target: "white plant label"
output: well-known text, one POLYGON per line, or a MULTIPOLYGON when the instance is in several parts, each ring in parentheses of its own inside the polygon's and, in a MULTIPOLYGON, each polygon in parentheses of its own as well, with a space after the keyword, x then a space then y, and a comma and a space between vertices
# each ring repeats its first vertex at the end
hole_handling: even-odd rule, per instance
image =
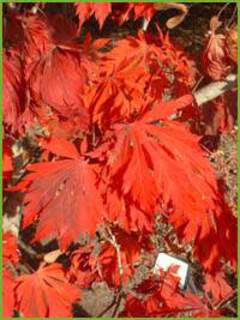
POLYGON ((188 263, 185 262, 181 260, 171 256, 165 253, 159 253, 154 267, 154 273, 156 273, 160 270, 158 269, 164 269, 162 270, 167 271, 171 265, 176 265, 179 267, 177 271, 176 270, 176 274, 180 279, 179 287, 183 289, 185 286, 187 278, 189 266, 188 263))

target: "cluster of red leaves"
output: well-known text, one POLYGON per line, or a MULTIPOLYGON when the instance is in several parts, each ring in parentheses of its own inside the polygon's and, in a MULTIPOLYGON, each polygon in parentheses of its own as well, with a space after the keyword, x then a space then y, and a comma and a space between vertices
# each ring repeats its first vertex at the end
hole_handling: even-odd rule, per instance
POLYGON ((38 270, 31 274, 25 274, 14 278, 12 271, 19 260, 17 241, 14 235, 8 232, 3 235, 3 309, 3 317, 12 317, 13 313, 13 310, 17 310, 27 317, 53 317, 71 316, 72 303, 76 301, 80 298, 80 292, 77 287, 70 284, 67 280, 63 266, 61 264, 55 263, 48 266, 40 266, 38 270))
POLYGON ((122 23, 132 18, 136 19, 141 18, 146 18, 149 22, 156 12, 155 8, 154 3, 129 3, 125 4, 115 3, 107 3, 101 4, 97 3, 93 3, 75 3, 76 11, 77 16, 78 14, 79 20, 79 28, 81 28, 84 22, 89 19, 93 15, 94 15, 99 24, 100 28, 102 28, 105 21, 108 16, 111 15, 113 19, 114 19, 120 23, 122 23))
MULTIPOLYGON (((22 231, 33 225, 37 228, 31 242, 40 242, 46 239, 56 239, 62 254, 68 255, 70 266, 66 268, 59 262, 48 263, 42 261, 35 270, 27 269, 25 274, 18 267, 17 240, 10 234, 4 234, 4 299, 8 299, 4 305, 4 314, 11 317, 14 310, 27 317, 72 316, 72 306, 81 296, 81 289, 86 288, 94 281, 105 281, 115 288, 125 283, 134 272, 134 263, 139 259, 142 248, 152 249, 148 239, 154 230, 156 214, 164 214, 168 222, 173 225, 181 241, 192 245, 194 254, 206 273, 206 290, 219 300, 232 290, 225 281, 222 271, 222 260, 228 261, 232 267, 236 268, 236 220, 223 200, 214 171, 199 143, 199 137, 191 133, 186 121, 192 117, 195 106, 191 90, 195 82, 196 69, 192 60, 165 35, 160 32, 155 36, 141 32, 135 37, 129 36, 113 43, 110 39, 93 40, 88 34, 81 44, 78 40, 78 32, 84 21, 94 14, 101 27, 112 9, 112 4, 75 4, 76 12, 80 19, 80 26, 62 15, 23 13, 11 13, 6 14, 5 42, 9 44, 4 50, 4 64, 3 119, 6 136, 4 143, 4 179, 9 180, 12 169, 10 138, 15 139, 22 136, 37 123, 46 129, 47 136, 37 138, 42 151, 42 161, 26 166, 28 172, 11 191, 24 191, 22 231), (91 238, 102 229, 111 231, 100 241, 97 255, 92 245, 71 251, 71 244, 77 244, 81 235, 89 234, 91 238), (124 269, 119 270, 119 259, 124 269), (226 247, 226 243, 231 243, 232 247, 226 247)), ((219 315, 218 311, 208 307, 203 299, 190 293, 180 293, 178 287, 178 279, 170 271, 164 279, 162 273, 157 281, 150 279, 151 285, 141 285, 148 297, 145 302, 129 295, 123 315, 132 316, 157 316, 187 312, 194 316, 219 315), (135 314, 133 309, 138 309, 139 313, 135 314)), ((156 12, 153 4, 139 4, 122 5, 122 22, 134 14, 135 18, 142 17, 149 19, 156 12)))
POLYGON ((183 21, 188 11, 187 6, 183 4, 173 3, 109 3, 105 3, 101 4, 95 3, 75 3, 76 13, 79 18, 79 28, 80 30, 83 24, 87 20, 94 15, 99 24, 100 29, 102 28, 107 17, 111 16, 110 17, 116 21, 121 24, 130 19, 134 19, 135 20, 143 18, 146 21, 147 25, 157 12, 158 11, 164 11, 170 9, 175 9, 180 11, 181 13, 171 18, 167 21, 167 25, 169 29, 173 28, 183 21))
POLYGON ((221 312, 208 304, 208 300, 204 297, 200 297, 189 292, 182 292, 178 289, 179 279, 176 275, 177 266, 172 265, 166 272, 160 269, 160 274, 158 278, 155 276, 151 276, 140 284, 135 290, 134 294, 129 294, 127 298, 125 309, 121 316, 130 317, 182 317, 183 314, 187 316, 190 314, 194 317, 217 317, 221 316, 221 312), (144 294, 145 299, 140 295, 144 294))
POLYGON ((119 273, 118 259, 116 250, 109 239, 103 241, 98 245, 97 252, 94 245, 92 244, 86 247, 82 247, 74 251, 70 258, 71 260, 71 267, 69 273, 71 283, 80 284, 82 288, 88 288, 93 282, 100 281, 106 281, 109 286, 116 288, 127 283, 128 279, 135 273, 134 265, 140 258, 140 253, 142 249, 148 250, 150 252, 154 249, 148 238, 143 236, 139 237, 137 233, 130 234, 119 228, 114 228, 114 237, 120 248, 120 256, 122 263, 123 270, 121 276, 119 273))

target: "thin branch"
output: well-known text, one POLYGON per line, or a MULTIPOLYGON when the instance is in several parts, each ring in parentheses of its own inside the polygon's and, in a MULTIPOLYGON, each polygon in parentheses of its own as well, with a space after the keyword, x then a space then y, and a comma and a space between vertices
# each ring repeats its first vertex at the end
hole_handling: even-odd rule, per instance
POLYGON ((220 17, 224 11, 228 6, 230 3, 226 3, 220 10, 217 15, 218 19, 220 19, 220 17))
POLYGON ((193 95, 195 93, 203 79, 204 79, 204 75, 203 77, 202 75, 194 87, 192 91, 193 95))
POLYGON ((22 274, 30 274, 35 272, 35 271, 30 265, 25 262, 25 264, 18 264, 17 268, 20 272, 22 274))
POLYGON ((113 301, 102 311, 100 311, 102 312, 98 314, 97 317, 101 317, 105 316, 105 313, 111 309, 115 304, 117 300, 117 296, 115 294, 113 301))
POLYGON ((121 255, 120 246, 117 242, 115 235, 112 233, 111 229, 107 226, 106 225, 106 229, 110 237, 106 239, 113 245, 114 249, 115 248, 117 255, 117 261, 120 278, 120 282, 122 287, 123 279, 123 268, 121 260, 121 255))
POLYGON ((197 105, 200 106, 205 103, 210 101, 218 97, 227 91, 236 89, 237 79, 237 75, 235 74, 229 74, 226 78, 225 80, 213 82, 205 86, 198 90, 194 93, 193 94, 195 98, 197 105))
POLYGON ((117 318, 119 314, 119 310, 120 312, 119 308, 121 304, 121 302, 123 298, 124 292, 123 293, 122 288, 118 293, 118 294, 115 307, 113 311, 112 316, 113 318, 117 318))
POLYGON ((115 306, 112 315, 113 318, 118 317, 119 312, 119 308, 121 304, 122 299, 124 295, 123 282, 123 268, 121 259, 121 255, 120 246, 117 241, 115 236, 112 232, 109 226, 106 226, 106 230, 108 234, 108 237, 106 237, 106 240, 110 242, 113 246, 115 248, 117 256, 117 262, 120 280, 120 285, 117 292, 116 299, 114 299, 114 302, 115 306))
POLYGON ((232 15, 226 25, 226 27, 227 29, 231 27, 231 25, 237 17, 236 12, 237 14, 237 4, 236 4, 234 9, 232 15))
POLYGON ((29 255, 32 256, 36 257, 38 259, 42 259, 43 255, 39 254, 31 247, 27 245, 20 239, 18 241, 19 248, 29 255))

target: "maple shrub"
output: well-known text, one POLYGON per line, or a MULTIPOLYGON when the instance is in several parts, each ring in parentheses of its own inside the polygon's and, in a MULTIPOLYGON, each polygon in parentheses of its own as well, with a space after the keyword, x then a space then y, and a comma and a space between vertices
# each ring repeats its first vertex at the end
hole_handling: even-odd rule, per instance
MULTIPOLYGON (((212 16, 206 19, 210 29, 203 41, 199 55, 189 54, 170 36, 189 15, 189 5, 169 3, 78 3, 69 4, 15 3, 4 5, 3 92, 3 175, 4 198, 3 233, 3 317, 63 317, 86 316, 165 317, 217 317, 234 314, 228 307, 237 294, 233 284, 236 278, 237 219, 228 202, 223 185, 209 159, 210 151, 200 142, 204 133, 204 110, 199 107, 193 93, 204 77, 205 84, 225 79, 230 73, 236 73, 236 28, 233 22, 234 8, 214 4, 212 16), (174 264, 167 270, 152 271, 159 251, 184 258, 193 270, 186 288, 179 286, 178 267, 174 264), (95 310, 96 302, 86 308, 86 292, 94 296, 94 288, 104 293, 97 295, 99 310, 95 310), (220 25, 225 13, 230 12, 228 29, 220 25)), ((235 102, 236 92, 229 91, 209 102, 220 120, 205 123, 217 135, 233 129, 236 119, 232 112, 229 122, 227 113, 235 102)))

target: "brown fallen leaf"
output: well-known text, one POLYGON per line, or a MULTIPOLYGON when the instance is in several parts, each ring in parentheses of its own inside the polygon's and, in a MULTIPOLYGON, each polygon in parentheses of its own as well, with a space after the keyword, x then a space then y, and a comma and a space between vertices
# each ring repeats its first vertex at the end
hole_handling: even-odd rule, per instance
POLYGON ((227 30, 225 35, 226 37, 225 41, 226 43, 226 51, 229 58, 236 64, 237 64, 237 58, 238 52, 237 48, 238 44, 238 39, 237 26, 235 25, 229 29, 227 30))
POLYGON ((188 8, 185 4, 173 3, 155 3, 154 6, 155 9, 161 11, 163 11, 171 9, 176 9, 180 11, 181 13, 171 18, 166 22, 166 26, 170 29, 172 29, 179 25, 185 18, 188 12, 188 8))
POLYGON ((217 33, 218 28, 220 27, 222 23, 217 16, 213 16, 210 21, 210 29, 208 32, 205 45, 204 46, 202 56, 202 64, 204 73, 210 77, 211 79, 216 81, 223 80, 226 76, 229 70, 227 58, 226 53, 225 36, 221 33, 217 33))

